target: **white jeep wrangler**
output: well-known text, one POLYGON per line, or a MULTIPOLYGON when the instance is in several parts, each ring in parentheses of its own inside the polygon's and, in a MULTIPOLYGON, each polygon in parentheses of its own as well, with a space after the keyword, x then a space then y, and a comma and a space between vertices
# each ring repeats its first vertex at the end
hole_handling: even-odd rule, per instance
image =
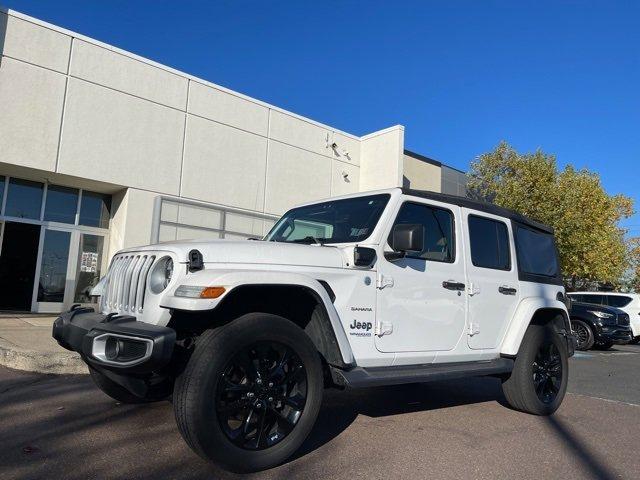
POLYGON ((253 471, 278 465, 294 453, 310 433, 320 407, 324 387, 357 388, 486 375, 502 378, 505 398, 513 408, 538 415, 552 414, 563 400, 568 381, 568 357, 574 353, 575 338, 571 332, 552 229, 510 211, 464 198, 397 188, 342 197, 296 207, 285 214, 264 239, 257 241, 185 241, 127 249, 116 253, 108 272, 92 293, 99 297, 100 312, 77 306, 57 319, 52 334, 62 346, 81 353, 97 386, 117 401, 133 403, 161 400, 172 395, 177 425, 186 442, 201 456, 236 471, 253 471))

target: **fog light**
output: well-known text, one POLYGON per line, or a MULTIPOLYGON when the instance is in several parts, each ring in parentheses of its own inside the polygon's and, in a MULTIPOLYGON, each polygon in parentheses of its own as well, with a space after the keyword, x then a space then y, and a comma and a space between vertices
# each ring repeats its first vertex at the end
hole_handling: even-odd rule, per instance
POLYGON ((116 360, 121 352, 124 348, 122 341, 115 337, 108 337, 105 344, 105 355, 106 359, 111 360, 116 360))
POLYGON ((132 365, 143 362, 151 356, 153 348, 153 341, 147 338, 135 337, 111 333, 104 333, 95 337, 92 342, 91 355, 96 359, 109 364, 125 366, 126 365, 132 365))

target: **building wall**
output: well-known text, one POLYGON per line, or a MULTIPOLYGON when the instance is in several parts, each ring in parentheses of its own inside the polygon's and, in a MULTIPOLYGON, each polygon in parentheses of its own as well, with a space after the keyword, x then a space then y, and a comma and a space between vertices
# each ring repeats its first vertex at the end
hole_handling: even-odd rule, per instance
POLYGON ((437 162, 430 162, 413 155, 405 153, 403 157, 403 186, 418 190, 424 190, 437 192, 441 192, 441 185, 442 181, 441 174, 441 165, 437 162))
POLYGON ((442 176, 442 193, 443 193, 461 196, 466 196, 467 192, 466 188, 467 182, 467 177, 465 173, 442 164, 441 170, 442 176))
POLYGON ((121 248, 149 242, 153 237, 154 200, 159 196, 179 198, 262 214, 261 229, 267 228, 269 216, 279 215, 295 204, 348 193, 400 186, 408 182, 412 188, 436 190, 446 182, 436 166, 404 156, 404 127, 396 126, 360 137, 330 127, 99 42, 12 11, 0 11, 0 168, 19 169, 22 176, 74 186, 89 182, 93 190, 113 194, 113 202, 109 253, 121 248))
MULTIPOLYGON (((0 13, 0 106, 0 162, 73 178, 90 179, 105 185, 173 196, 277 215, 296 203, 360 191, 361 142, 360 138, 209 83, 109 46, 11 11, 0 13)), ((130 245, 134 238, 148 242, 147 237, 129 231, 145 227, 136 223, 118 225, 123 209, 144 208, 133 205, 139 201, 146 205, 142 194, 124 192, 118 198, 114 221, 116 228, 127 228, 111 242, 113 248, 130 245)), ((395 156, 401 147, 402 137, 395 134, 390 150, 395 156)), ((392 186, 377 180, 375 186, 392 186)), ((372 152, 378 162, 380 154, 372 152)))
POLYGON ((402 187, 403 181, 404 126, 395 126, 390 128, 377 132, 362 137, 361 150, 363 156, 366 160, 362 163, 360 171, 360 189, 364 191, 395 187, 402 187))

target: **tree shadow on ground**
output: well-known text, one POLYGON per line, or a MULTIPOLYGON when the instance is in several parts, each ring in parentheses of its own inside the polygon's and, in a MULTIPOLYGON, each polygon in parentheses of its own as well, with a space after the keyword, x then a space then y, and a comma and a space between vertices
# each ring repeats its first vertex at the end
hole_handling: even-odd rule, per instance
MULTIPOLYGON (((2 375, 0 381, 0 461, 4 479, 31 480, 64 478, 70 480, 90 478, 218 479, 245 478, 220 470, 196 456, 178 434, 171 405, 167 402, 141 406, 120 405, 94 387, 88 376, 2 375)), ((349 428, 359 416, 377 418, 489 402, 504 403, 499 380, 491 378, 474 378, 452 381, 344 391, 327 390, 318 419, 311 433, 300 449, 283 466, 249 476, 261 479, 299 478, 308 476, 308 470, 320 459, 312 454, 322 448, 322 458, 344 456, 341 443, 331 441, 349 428)), ((574 457, 596 478, 615 478, 614 474, 560 418, 550 417, 545 419, 553 433, 574 453, 574 457)))

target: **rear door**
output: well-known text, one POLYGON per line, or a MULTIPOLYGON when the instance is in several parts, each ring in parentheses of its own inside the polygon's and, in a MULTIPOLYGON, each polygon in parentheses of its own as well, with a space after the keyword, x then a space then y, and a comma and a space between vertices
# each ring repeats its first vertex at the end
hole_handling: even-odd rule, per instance
POLYGON ((469 323, 468 330, 468 344, 471 349, 492 349, 497 348, 512 317, 519 302, 518 279, 513 242, 513 234, 510 222, 501 217, 462 208, 465 225, 466 244, 470 246, 465 251, 467 262, 469 323))

